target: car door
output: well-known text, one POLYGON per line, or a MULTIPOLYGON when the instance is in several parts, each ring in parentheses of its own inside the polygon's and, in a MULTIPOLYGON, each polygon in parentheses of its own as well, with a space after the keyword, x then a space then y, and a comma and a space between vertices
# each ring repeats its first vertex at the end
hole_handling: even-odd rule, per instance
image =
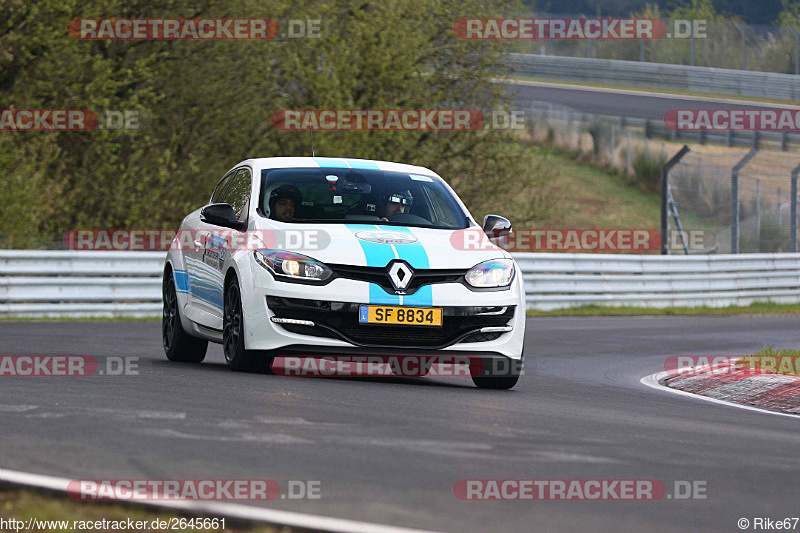
MULTIPOLYGON (((204 243, 201 262, 204 266, 206 287, 209 292, 209 297, 205 299, 206 309, 221 321, 222 320, 224 289, 224 274, 223 269, 226 256, 230 251, 230 245, 236 230, 211 225, 201 221, 201 229, 208 231, 204 243)), ((231 205, 239 220, 247 226, 249 205, 251 192, 251 170, 247 167, 243 167, 236 170, 235 174, 228 184, 217 203, 226 203, 231 205)))
MULTIPOLYGON (((213 291, 213 285, 210 280, 217 275, 204 262, 206 242, 212 230, 222 229, 201 221, 199 210, 191 216, 191 234, 192 246, 187 247, 183 252, 189 281, 189 297, 186 311, 188 317, 192 320, 208 327, 218 329, 215 309, 222 303, 213 291)), ((219 182, 211 196, 208 204, 221 202, 225 192, 238 170, 231 170, 219 182)))

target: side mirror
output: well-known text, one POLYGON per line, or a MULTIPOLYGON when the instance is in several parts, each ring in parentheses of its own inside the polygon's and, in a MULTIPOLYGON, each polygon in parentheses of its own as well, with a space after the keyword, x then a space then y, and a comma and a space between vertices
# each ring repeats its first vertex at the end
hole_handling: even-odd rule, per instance
POLYGON ((511 222, 506 218, 496 215, 486 215, 484 219, 483 226, 484 231, 490 239, 496 239, 507 236, 511 233, 512 229, 511 222))
POLYGON ((225 203, 209 204, 203 208, 200 215, 202 221, 210 224, 238 230, 243 230, 247 225, 243 222, 239 221, 233 208, 230 204, 225 203))

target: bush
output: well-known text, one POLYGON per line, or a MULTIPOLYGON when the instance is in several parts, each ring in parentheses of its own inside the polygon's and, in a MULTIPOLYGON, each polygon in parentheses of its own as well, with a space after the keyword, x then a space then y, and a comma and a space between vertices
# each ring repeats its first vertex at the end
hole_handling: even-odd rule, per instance
POLYGON ((660 192, 660 185, 661 169, 667 163, 667 158, 662 154, 640 149, 635 149, 632 161, 633 175, 629 177, 630 183, 634 184, 648 192, 660 192))
MULTIPOLYGON (((198 0, 156 0, 144 3, 115 0, 40 0, 34 9, 25 2, 0 2, 0 97, 3 108, 139 110, 153 119, 139 131, 104 131, 49 133, 29 132, 0 136, 0 170, 5 180, 0 226, 5 246, 22 247, 73 228, 176 228, 186 213, 205 203, 214 185, 230 166, 249 157, 310 155, 309 132, 283 132, 271 126, 271 115, 279 109, 500 109, 508 89, 492 81, 503 60, 502 42, 458 40, 452 31, 452 21, 460 16, 489 17, 501 10, 497 2, 477 0, 401 0, 387 3, 299 0, 243 0, 233 3, 198 0), (124 18, 146 18, 155 12, 164 17, 321 19, 323 38, 268 41, 81 41, 70 38, 65 30, 70 19, 104 17, 111 13, 124 14, 124 18)), ((549 209, 549 171, 519 148, 510 132, 491 130, 476 132, 389 131, 321 132, 313 137, 317 155, 389 160, 431 167, 451 183, 472 211, 497 210, 523 220, 549 209)))

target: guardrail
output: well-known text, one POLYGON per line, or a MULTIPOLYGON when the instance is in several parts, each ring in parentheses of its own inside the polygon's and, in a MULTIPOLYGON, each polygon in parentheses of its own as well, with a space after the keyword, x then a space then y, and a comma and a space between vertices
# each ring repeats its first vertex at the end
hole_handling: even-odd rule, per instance
MULTIPOLYGON (((758 301, 785 303, 800 303, 800 254, 772 254, 681 256, 520 253, 514 254, 523 271, 528 308, 546 310, 594 304, 616 306, 622 305, 655 307, 708 305, 713 306, 746 305, 758 301)), ((0 317, 42 317, 46 316, 79 317, 94 316, 157 317, 161 312, 161 276, 164 253, 153 252, 0 251, 0 317)))
POLYGON ((783 74, 679 65, 573 57, 526 54, 508 54, 510 62, 516 73, 541 78, 669 89, 793 100, 800 100, 800 76, 783 74))
POLYGON ((70 317, 103 316, 151 317, 161 315, 161 275, 166 252, 24 251, 0 251, 0 316, 29 317, 59 316, 70 317))
POLYGON ((708 131, 674 130, 669 129, 663 120, 617 115, 586 113, 563 106, 544 102, 531 102, 526 109, 532 116, 570 123, 580 123, 589 126, 602 122, 617 124, 621 131, 625 128, 641 129, 645 138, 658 138, 676 141, 687 141, 702 144, 710 143, 726 145, 727 147, 738 146, 757 148, 766 148, 783 151, 800 151, 800 133, 785 131, 752 131, 748 130, 708 131))
POLYGON ((748 305, 759 300, 780 303, 800 303, 800 254, 773 254, 670 256, 565 254, 515 254, 515 258, 523 271, 528 308, 546 310, 587 305, 660 307, 681 306, 713 306, 748 305))

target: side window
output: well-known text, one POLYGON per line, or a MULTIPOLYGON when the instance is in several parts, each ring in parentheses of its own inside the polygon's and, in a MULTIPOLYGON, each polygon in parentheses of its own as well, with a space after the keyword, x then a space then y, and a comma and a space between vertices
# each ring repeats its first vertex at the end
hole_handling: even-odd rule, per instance
POLYGON ((431 202, 434 216, 436 220, 434 220, 449 225, 457 225, 456 214, 451 211, 442 197, 439 192, 431 188, 425 187, 431 202))
POLYGON ((247 214, 251 189, 251 181, 250 170, 246 168, 242 168, 237 171, 222 195, 220 202, 230 204, 234 209, 239 220, 244 221, 247 219, 247 214))
POLYGON ((226 186, 234 175, 236 171, 233 171, 225 175, 220 181, 213 192, 212 197, 211 203, 221 203, 221 198, 226 186))

